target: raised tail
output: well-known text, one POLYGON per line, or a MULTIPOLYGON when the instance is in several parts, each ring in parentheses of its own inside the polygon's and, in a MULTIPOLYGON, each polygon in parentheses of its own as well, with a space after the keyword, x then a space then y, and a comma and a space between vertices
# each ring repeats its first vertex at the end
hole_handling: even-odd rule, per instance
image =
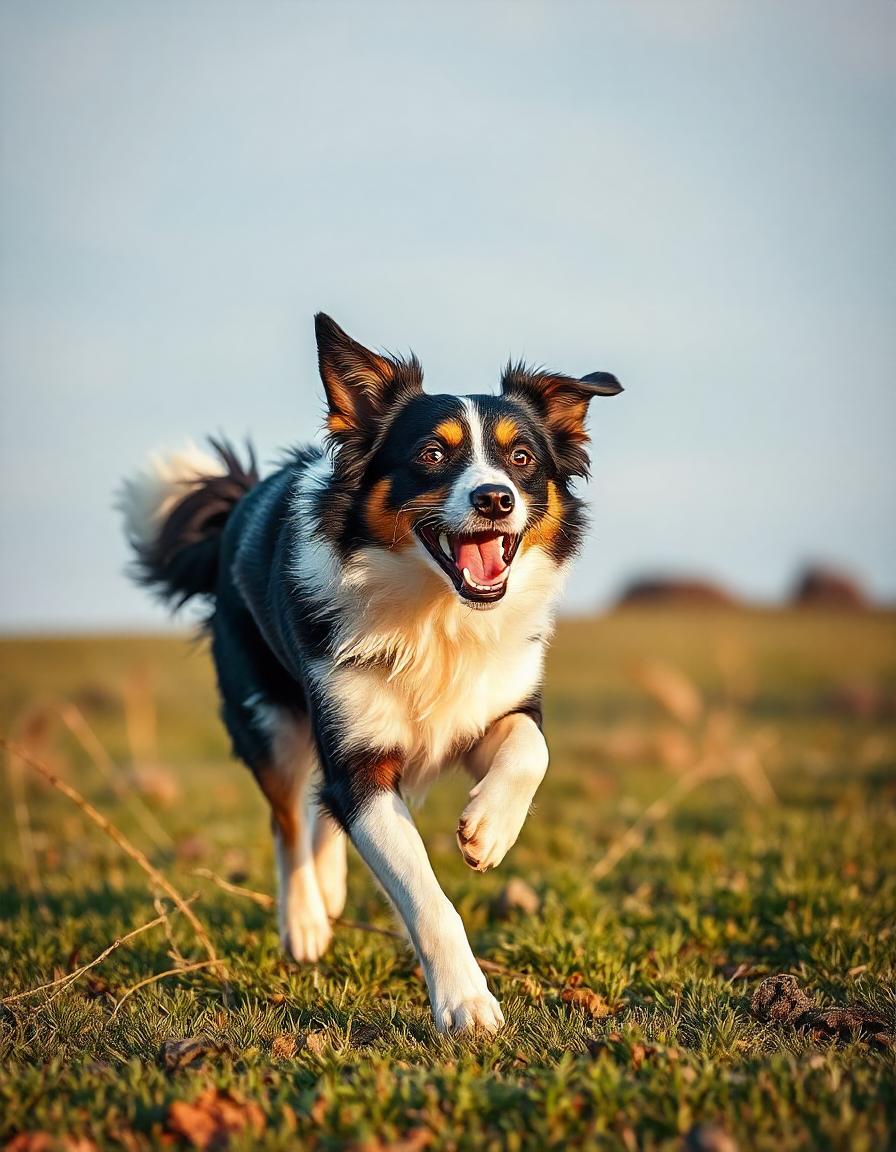
POLYGON ((216 585, 221 535, 236 504, 260 481, 253 451, 248 447, 248 462, 244 467, 229 442, 210 439, 213 456, 191 445, 182 452, 152 457, 147 468, 123 483, 116 504, 124 516, 126 535, 137 556, 132 573, 139 582, 156 590, 175 609, 195 595, 212 595, 216 585))

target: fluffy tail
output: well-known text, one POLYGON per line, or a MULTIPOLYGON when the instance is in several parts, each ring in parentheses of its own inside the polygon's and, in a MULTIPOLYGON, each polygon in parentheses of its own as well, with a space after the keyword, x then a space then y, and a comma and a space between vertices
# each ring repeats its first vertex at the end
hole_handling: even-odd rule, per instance
POLYGON ((151 458, 148 468, 124 482, 116 504, 124 516, 126 535, 136 554, 135 579, 154 589, 175 608, 196 595, 209 595, 215 591, 221 536, 227 521, 240 499, 259 481, 254 452, 248 447, 248 464, 243 466, 229 443, 210 439, 214 457, 190 444, 183 452, 151 458))

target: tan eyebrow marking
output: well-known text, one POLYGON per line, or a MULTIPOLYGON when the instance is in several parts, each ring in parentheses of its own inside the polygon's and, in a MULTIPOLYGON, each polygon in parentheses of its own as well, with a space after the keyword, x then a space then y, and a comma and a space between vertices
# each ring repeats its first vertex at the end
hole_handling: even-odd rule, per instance
POLYGON ((500 447, 508 447, 518 435, 519 431, 517 424, 513 419, 507 416, 501 416, 497 422, 494 429, 495 438, 500 447))
POLYGON ((460 421, 453 419, 445 419, 434 430, 435 434, 447 443, 450 447, 457 447, 464 441, 464 431, 460 421))

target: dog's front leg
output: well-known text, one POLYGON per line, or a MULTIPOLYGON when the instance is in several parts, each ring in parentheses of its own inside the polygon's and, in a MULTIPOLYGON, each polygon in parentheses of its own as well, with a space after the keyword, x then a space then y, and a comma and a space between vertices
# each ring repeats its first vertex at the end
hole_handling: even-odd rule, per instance
POLYGON ((457 831, 458 843, 465 860, 471 868, 481 871, 497 866, 517 839, 548 765, 548 750, 540 728, 528 713, 515 712, 496 721, 466 757, 467 766, 478 781, 469 794, 469 801, 460 819, 457 831))
POLYGON ((496 1031, 504 1022, 500 1007, 488 988, 486 980, 473 955, 460 916, 439 886, 420 836, 405 804, 396 791, 384 790, 367 797, 349 825, 349 836, 398 910, 406 926, 424 973, 436 1026, 441 1032, 474 1028, 496 1031))
POLYGON ((398 911, 408 931, 424 973, 436 1026, 441 1032, 474 1028, 496 1031, 504 1022, 499 1004, 493 996, 471 950, 460 916, 443 892, 434 873, 421 838, 398 791, 401 769, 400 759, 394 752, 378 755, 370 750, 331 761, 325 800, 342 821, 351 840, 398 911))

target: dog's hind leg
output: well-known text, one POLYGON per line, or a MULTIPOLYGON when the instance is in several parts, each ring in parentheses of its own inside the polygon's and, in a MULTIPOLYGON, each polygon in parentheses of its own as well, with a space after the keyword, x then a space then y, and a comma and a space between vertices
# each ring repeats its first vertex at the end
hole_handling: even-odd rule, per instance
POLYGON ((315 805, 312 841, 315 873, 326 910, 331 920, 340 917, 345 905, 347 890, 347 865, 346 836, 329 814, 315 805))
POLYGON ((316 961, 323 955, 330 941, 332 933, 327 907, 318 882, 314 850, 316 803, 312 781, 318 763, 309 720, 278 709, 272 711, 268 724, 270 735, 270 753, 265 763, 255 769, 256 778, 271 807, 279 892, 278 897, 280 934, 283 948, 299 961, 316 961))

